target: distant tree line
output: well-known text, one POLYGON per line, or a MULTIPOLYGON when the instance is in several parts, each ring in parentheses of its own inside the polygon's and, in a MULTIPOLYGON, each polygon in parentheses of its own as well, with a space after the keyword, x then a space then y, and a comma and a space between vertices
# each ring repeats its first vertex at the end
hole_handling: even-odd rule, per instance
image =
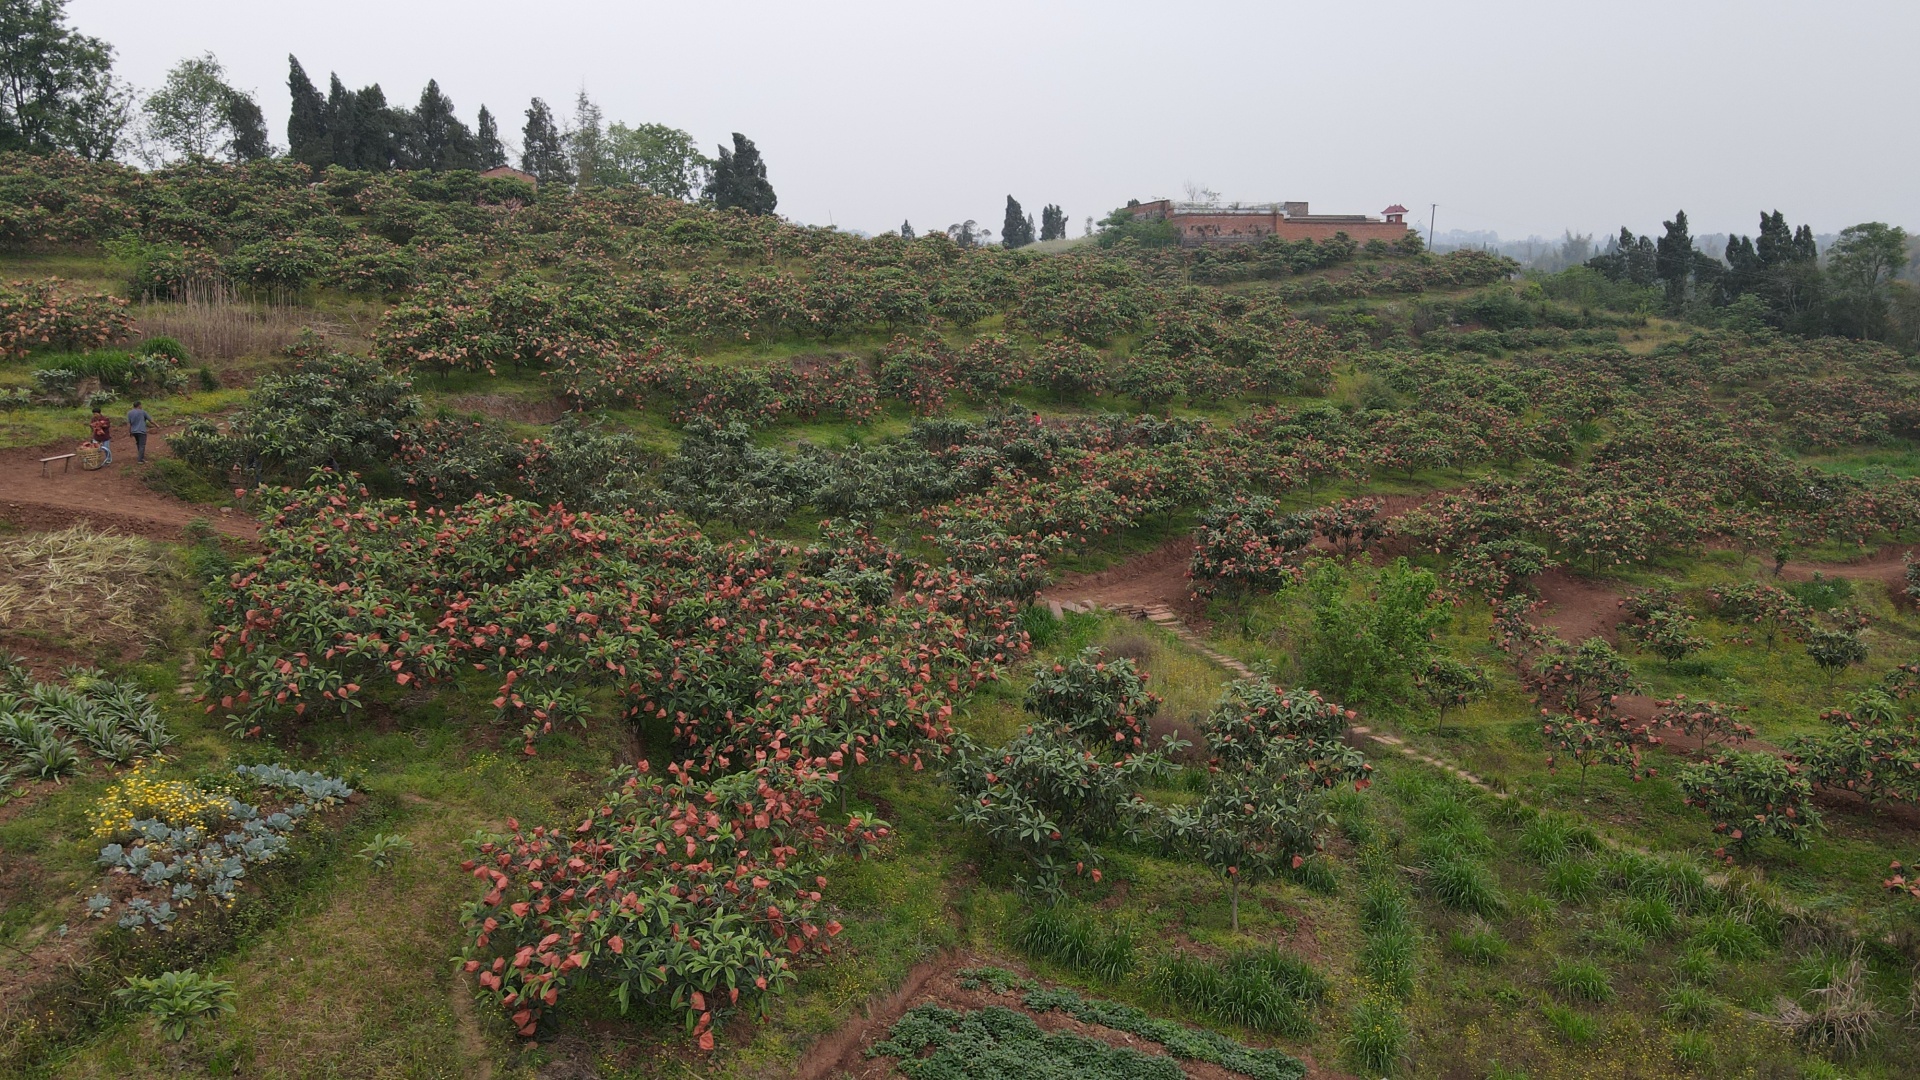
MULTIPOLYGON (((331 74, 323 91, 296 57, 290 56, 287 85, 291 101, 284 151, 273 146, 257 99, 230 84, 221 63, 210 53, 183 60, 170 71, 159 88, 143 96, 113 75, 113 47, 68 26, 65 0, 0 0, 0 152, 69 153, 91 160, 138 159, 152 167, 180 161, 250 162, 282 154, 316 169, 393 170, 486 170, 510 163, 498 116, 482 104, 471 127, 458 115, 453 101, 431 78, 413 106, 391 103, 379 83, 352 90, 331 74)), ((768 215, 778 205, 763 159, 751 140, 736 132, 714 159, 703 155, 688 132, 665 125, 606 123, 600 108, 582 90, 564 126, 544 100, 535 97, 527 109, 518 165, 545 184, 574 188, 638 186, 677 199, 703 198, 717 206, 768 215)))
POLYGON ((1920 347, 1920 291, 1912 282, 1898 280, 1911 259, 1908 234, 1901 228, 1874 221, 1847 227, 1823 257, 1810 226, 1790 227, 1782 212, 1761 213, 1757 237, 1734 234, 1727 239, 1723 261, 1696 249, 1684 210, 1664 223, 1661 237, 1637 236, 1627 227, 1584 265, 1615 283, 1658 288, 1667 312, 1739 328, 1768 327, 1808 335, 1832 334, 1920 347))
POLYGON ((1043 208, 1037 233, 1034 216, 1025 211, 1017 199, 1008 194, 1001 235, 1003 247, 1020 248, 1038 240, 1046 241, 1064 238, 1066 234, 1066 215, 1058 205, 1050 204, 1043 208))

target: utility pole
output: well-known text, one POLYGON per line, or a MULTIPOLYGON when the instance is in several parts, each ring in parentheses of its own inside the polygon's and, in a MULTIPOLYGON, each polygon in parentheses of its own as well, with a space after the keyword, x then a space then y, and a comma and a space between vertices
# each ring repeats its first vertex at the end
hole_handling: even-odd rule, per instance
POLYGON ((1433 249, 1434 229, 1434 223, 1437 219, 1437 203, 1433 203, 1430 208, 1430 224, 1428 246, 1429 251, 1433 249))

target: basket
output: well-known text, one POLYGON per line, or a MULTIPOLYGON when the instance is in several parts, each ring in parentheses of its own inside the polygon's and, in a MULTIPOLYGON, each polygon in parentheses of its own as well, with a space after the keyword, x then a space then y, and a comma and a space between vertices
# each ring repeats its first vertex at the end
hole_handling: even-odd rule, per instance
POLYGON ((106 462, 106 455, 104 450, 96 444, 91 442, 81 444, 76 450, 76 460, 82 469, 91 471, 100 469, 106 462))

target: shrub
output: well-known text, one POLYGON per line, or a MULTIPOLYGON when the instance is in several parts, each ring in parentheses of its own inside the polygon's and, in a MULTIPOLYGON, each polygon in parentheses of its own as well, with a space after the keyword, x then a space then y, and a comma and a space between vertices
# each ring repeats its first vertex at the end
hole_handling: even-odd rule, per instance
POLYGON ((1467 962, 1493 966, 1505 961, 1511 951, 1508 942, 1493 929, 1484 925, 1450 933, 1445 946, 1449 952, 1467 962))
POLYGON ((1682 770, 1678 780, 1685 803, 1704 811, 1713 823, 1714 832, 1724 837, 1736 851, 1747 851, 1763 837, 1778 837, 1798 848, 1808 846, 1822 819, 1812 803, 1812 786, 1800 767, 1765 753, 1732 752, 1682 770))
POLYGON ((1852 581, 1845 577, 1827 577, 1816 571, 1809 580, 1788 585, 1786 589, 1813 611, 1826 612, 1842 605, 1852 598, 1855 590, 1852 581))
POLYGON ((1119 982, 1132 974, 1136 964, 1134 940, 1130 932, 1122 928, 1109 928, 1089 916, 1052 907, 1036 909, 1016 933, 1015 944, 1030 955, 1054 961, 1067 968, 1110 983, 1119 982))
POLYGON ((1735 622, 1756 627, 1761 631, 1767 648, 1771 650, 1779 636, 1798 637, 1812 628, 1812 609, 1796 596, 1776 586, 1753 582, 1748 582, 1708 593, 1721 616, 1735 622))
POLYGON ((308 347, 300 350, 290 371, 261 377, 244 407, 233 417, 224 433, 207 421, 193 421, 181 433, 168 437, 168 445, 183 461, 205 472, 223 474, 238 464, 258 479, 265 476, 305 479, 314 468, 327 467, 343 470, 384 465, 396 454, 399 433, 418 415, 420 404, 407 379, 388 374, 377 361, 308 347))
POLYGON ((1549 974, 1549 982, 1557 992, 1573 1000, 1599 1002, 1610 1001, 1614 995, 1610 977, 1604 969, 1589 961, 1559 961, 1549 974))
POLYGON ((1234 501, 1210 507, 1200 515, 1188 575, 1201 593, 1272 592, 1296 584, 1303 576, 1299 564, 1314 539, 1314 523, 1311 514, 1282 512, 1274 499, 1259 495, 1238 497, 1234 501))
POLYGON ((1348 1032, 1340 1041, 1345 1060, 1353 1067, 1375 1075, 1386 1075, 1396 1070, 1405 1055, 1411 1032, 1399 1006, 1391 1001, 1374 998, 1362 999, 1350 1016, 1348 1032))
POLYGON ((1058 896, 1068 874, 1100 877, 1095 842, 1115 836, 1138 838, 1152 818, 1152 808, 1137 795, 1142 782, 1169 774, 1167 759, 1155 753, 1130 754, 1108 764, 1083 745, 1049 728, 1031 728, 1000 747, 981 747, 962 732, 954 737, 945 775, 958 796, 954 812, 956 819, 984 833, 992 844, 1022 861, 1021 885, 1043 895, 1058 896))
POLYGON ((1598 845, 1598 840, 1590 828, 1575 820, 1557 814, 1543 813, 1529 821, 1523 829, 1519 841, 1521 850, 1531 861, 1544 866, 1551 866, 1576 849, 1588 852, 1598 845))
POLYGON ((1239 950, 1217 965, 1179 952, 1156 965, 1149 977, 1149 984, 1165 999, 1201 1015, 1290 1038, 1306 1038, 1312 1033, 1311 1005, 1325 996, 1327 980, 1303 960, 1273 949, 1239 950))
POLYGON ((1436 576, 1399 558, 1376 573, 1361 574, 1331 562, 1320 565, 1307 581, 1312 597, 1312 631, 1301 657, 1307 680, 1349 704, 1402 706, 1412 699, 1415 677, 1427 668, 1434 651, 1434 635, 1453 620, 1451 610, 1441 599, 1436 576))
POLYGON ((126 986, 114 992, 114 996, 131 1009, 152 1014, 166 1037, 174 1041, 180 1041, 190 1028, 235 1011, 235 992, 232 985, 190 970, 175 970, 152 977, 131 976, 126 986))
POLYGON ((1577 855, 1569 855, 1550 865, 1546 874, 1546 889, 1551 896, 1564 903, 1579 904, 1587 902, 1597 894, 1599 886, 1597 869, 1589 858, 1577 855))
POLYGON ((1707 916, 1701 921, 1688 942, 1689 949, 1709 952, 1720 959, 1739 962, 1759 959, 1767 954, 1768 948, 1758 932, 1749 924, 1730 914, 1707 916))
POLYGON ((1673 698, 1654 702, 1657 710, 1652 725, 1677 730, 1699 741, 1703 750, 1725 743, 1752 738, 1756 733, 1752 727, 1735 719, 1737 714, 1748 711, 1748 706, 1728 705, 1712 700, 1692 700, 1683 694, 1673 698))
POLYGON ((1637 725, 1617 715, 1610 708, 1594 714, 1579 713, 1555 714, 1543 710, 1540 723, 1543 740, 1548 748, 1549 771, 1556 771, 1560 761, 1570 760, 1579 766, 1581 793, 1589 770, 1595 764, 1615 765, 1625 769, 1630 780, 1637 782, 1646 776, 1654 775, 1656 770, 1642 766, 1642 747, 1660 744, 1661 739, 1644 726, 1637 725))
POLYGON ((101 347, 129 335, 133 328, 125 300, 99 293, 74 295, 63 292, 63 283, 58 278, 34 282, 15 281, 0 287, 0 358, 18 358, 39 347, 78 351, 101 347))
POLYGON ((1543 1007, 1543 1013, 1550 1027, 1565 1040, 1575 1045, 1587 1045, 1599 1037, 1599 1023, 1593 1018, 1576 1010, 1549 1003, 1543 1007))
POLYGON ((813 950, 828 952, 841 925, 820 919, 823 855, 836 849, 858 855, 889 832, 885 824, 856 816, 830 826, 819 815, 832 782, 819 761, 787 752, 742 771, 702 778, 671 765, 665 783, 654 778, 646 761, 615 776, 601 812, 587 814, 577 827, 526 830, 510 820, 511 834, 482 843, 463 867, 491 887, 484 898, 463 908, 465 969, 503 1006, 521 1035, 532 1035, 543 1012, 586 981, 607 984, 622 1010, 646 1001, 679 1012, 703 1049, 712 1048, 715 1021, 750 1002, 762 1009, 795 978, 793 959, 813 950))
POLYGON ((1710 992, 1695 986, 1682 984, 1674 987, 1667 992, 1661 1011, 1677 1023, 1692 1027, 1699 1027, 1711 1020, 1719 1011, 1719 1003, 1710 992))
POLYGON ((1370 768, 1361 756, 1338 740, 1348 714, 1311 692, 1282 691, 1263 678, 1236 680, 1201 726, 1215 765, 1202 800, 1192 807, 1170 807, 1163 816, 1163 838, 1172 849, 1195 855, 1227 880, 1233 929, 1238 930, 1238 897, 1241 880, 1259 880, 1287 870, 1303 870, 1309 857, 1322 847, 1328 816, 1322 805, 1330 787, 1349 782, 1363 789, 1370 768))
POLYGON ((1089 647, 1065 662, 1036 672, 1023 701, 1026 710, 1070 737, 1086 742, 1096 750, 1130 752, 1145 747, 1146 722, 1157 710, 1161 699, 1146 690, 1147 677, 1128 656, 1107 657, 1099 647, 1089 647))
POLYGON ((1828 684, 1832 685, 1840 672, 1850 666, 1864 662, 1868 655, 1867 646, 1858 633, 1840 630, 1815 629, 1811 632, 1806 643, 1807 654, 1827 675, 1828 684))

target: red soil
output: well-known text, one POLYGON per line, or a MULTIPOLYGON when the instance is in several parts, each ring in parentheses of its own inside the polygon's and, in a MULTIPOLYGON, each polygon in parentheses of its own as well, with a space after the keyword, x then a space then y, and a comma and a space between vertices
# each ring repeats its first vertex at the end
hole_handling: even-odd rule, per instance
POLYGON ((1575 644, 1589 637, 1600 637, 1617 644, 1617 629, 1622 617, 1621 594, 1604 585, 1578 577, 1560 566, 1535 576, 1533 585, 1546 606, 1535 618, 1538 624, 1551 630, 1565 641, 1575 644))
POLYGON ((1803 561, 1788 561, 1781 577, 1794 581, 1809 580, 1815 571, 1829 578, 1838 577, 1867 581, 1878 581, 1889 586, 1898 596, 1905 588, 1905 556, 1911 554, 1920 560, 1920 547, 1895 544, 1844 563, 1823 563, 1803 561))
POLYGON ((1132 557, 1118 565, 1095 573, 1066 575, 1038 595, 1041 604, 1049 601, 1091 603, 1104 607, 1129 606, 1145 607, 1164 606, 1180 612, 1191 622, 1199 607, 1190 599, 1191 584, 1185 575, 1193 547, 1191 538, 1182 537, 1170 541, 1156 550, 1132 557))
POLYGON ((241 513, 187 503, 146 486, 142 478, 155 460, 169 456, 163 434, 157 430, 149 437, 147 465, 136 464, 132 440, 121 433, 114 441, 115 463, 93 472, 82 471, 75 462, 63 472, 61 463, 52 463, 50 477, 42 477, 39 458, 72 452, 79 440, 34 448, 0 450, 0 519, 23 531, 43 531, 63 528, 86 521, 100 528, 153 539, 178 540, 192 520, 206 518, 223 534, 245 540, 257 539, 259 523, 241 513))

